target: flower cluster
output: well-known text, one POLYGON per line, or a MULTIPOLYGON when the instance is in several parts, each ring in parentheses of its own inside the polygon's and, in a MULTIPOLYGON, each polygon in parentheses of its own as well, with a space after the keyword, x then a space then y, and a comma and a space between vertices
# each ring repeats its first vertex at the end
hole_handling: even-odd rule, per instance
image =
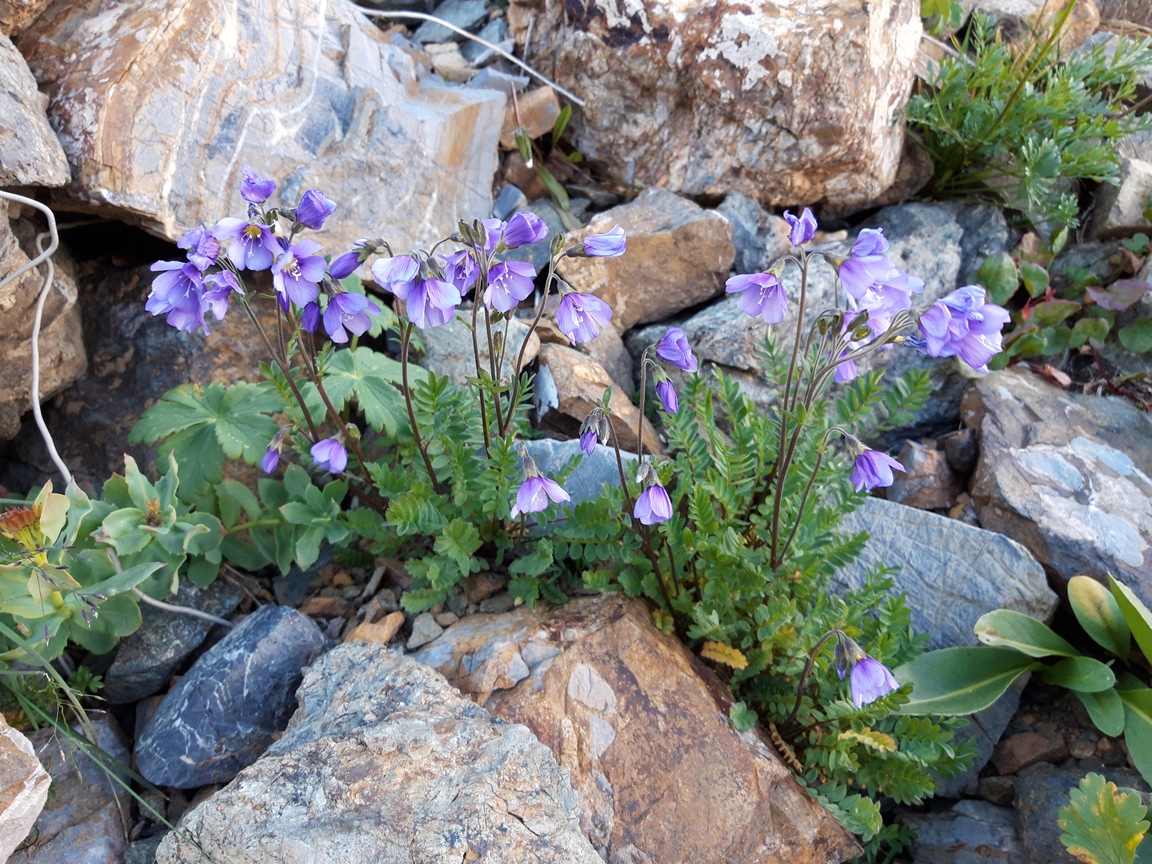
POLYGON ((937 301, 919 317, 921 335, 910 337, 908 343, 934 357, 956 356, 979 373, 988 372, 987 362, 1002 349, 1001 329, 1010 319, 1009 313, 1003 308, 988 302, 985 290, 978 286, 964 286, 937 301))

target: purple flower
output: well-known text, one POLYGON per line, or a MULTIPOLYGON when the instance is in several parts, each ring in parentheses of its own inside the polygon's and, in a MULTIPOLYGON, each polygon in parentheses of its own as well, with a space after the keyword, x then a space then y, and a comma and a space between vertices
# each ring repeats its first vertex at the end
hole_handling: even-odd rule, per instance
POLYGON ((234 274, 227 269, 204 277, 204 283, 207 289, 204 297, 216 320, 222 320, 227 312, 232 293, 245 294, 234 274))
POLYGON ((177 243, 178 248, 187 250, 187 259, 200 270, 203 271, 216 264, 221 250, 220 243, 205 226, 201 225, 183 235, 177 243))
POLYGON ((888 329, 896 313, 911 308, 911 293, 922 293, 924 285, 923 281, 893 267, 888 273, 881 277, 857 297, 848 296, 848 306, 851 311, 868 311, 867 325, 873 336, 880 336, 888 329))
POLYGON ((608 326, 613 314, 611 308, 603 301, 593 295, 575 292, 571 292, 563 295, 556 313, 557 326, 569 339, 572 344, 591 341, 598 336, 602 328, 608 326))
POLYGON ((790 226, 789 239, 793 247, 798 247, 810 241, 814 236, 817 226, 816 220, 810 209, 805 207, 799 217, 793 215, 788 211, 784 212, 783 217, 790 226))
POLYGON ((408 291, 415 283, 420 271, 420 263, 409 255, 400 255, 389 258, 376 260, 371 266, 373 276, 379 284, 403 299, 408 291), (398 283, 401 286, 399 290, 395 287, 398 283))
POLYGON ((261 467, 265 474, 271 474, 276 470, 280 457, 280 451, 270 446, 266 451, 261 461, 261 467))
POLYGON ((768 324, 775 324, 783 320, 787 312, 786 295, 781 281, 775 273, 767 272, 730 277, 726 284, 726 293, 741 293, 736 305, 751 317, 761 316, 768 324))
POLYGON ((579 444, 580 448, 585 454, 590 456, 594 453, 598 437, 596 429, 594 425, 590 425, 582 431, 579 436, 579 444))
POLYGON ((306 331, 310 333, 315 333, 319 325, 321 312, 318 301, 312 301, 304 306, 301 312, 301 327, 306 331))
POLYGON ((892 279, 899 272, 885 255, 889 247, 887 240, 883 237, 882 229, 863 229, 859 234, 847 258, 839 264, 838 273, 846 292, 850 297, 859 300, 870 287, 877 282, 886 279, 892 279))
POLYGON ((525 262, 509 261, 495 265, 489 272, 488 286, 483 296, 485 304, 501 312, 509 312, 534 291, 536 271, 532 265, 525 262))
POLYGON ((517 493, 515 505, 511 512, 511 518, 515 518, 523 513, 541 512, 547 508, 550 500, 556 503, 566 502, 570 501, 570 497, 558 483, 538 473, 531 473, 535 470, 533 466, 517 493))
MULTIPOLYGON (((837 364, 834 374, 834 382, 841 384, 850 382, 856 379, 858 372, 855 361, 850 360, 837 364)), ((850 343, 849 347, 840 355, 842 357, 855 347, 855 343, 850 343)))
POLYGON ((354 251, 343 254, 332 261, 329 266, 329 274, 332 279, 337 280, 341 280, 352 274, 359 266, 360 262, 359 253, 354 251))
POLYGON ((241 195, 244 200, 253 204, 262 204, 275 192, 276 184, 274 180, 260 177, 250 166, 245 165, 242 169, 243 176, 240 186, 241 195))
POLYGON ((273 276, 274 287, 281 296, 286 296, 300 308, 316 300, 318 293, 318 287, 327 272, 327 265, 322 256, 314 254, 321 249, 319 244, 309 239, 302 239, 296 243, 277 260, 273 276))
POLYGON ((604 234, 591 234, 585 237, 581 247, 584 255, 590 257, 618 257, 624 254, 626 247, 626 236, 621 226, 617 225, 604 234))
POLYGON ((656 352, 659 357, 685 372, 695 373, 698 369, 698 362, 687 339, 684 331, 677 327, 670 327, 663 338, 657 343, 656 352))
POLYGON ((920 316, 919 323, 921 335, 908 338, 908 342, 922 352, 935 357, 957 356, 977 372, 986 373, 988 361, 1002 349, 1001 329, 1010 319, 1009 313, 1003 308, 987 302, 985 290, 978 286, 964 286, 937 301, 920 316))
POLYGON ((893 469, 902 471, 906 470, 902 464, 884 453, 862 447, 855 459, 851 480, 855 486, 856 491, 870 491, 877 487, 889 487, 894 481, 893 469))
POLYGON ((255 271, 266 270, 271 267, 274 259, 283 252, 283 247, 272 233, 268 225, 234 217, 228 217, 218 221, 212 233, 221 244, 228 243, 228 257, 237 268, 255 271))
POLYGON ((678 410, 678 397, 674 387, 670 380, 665 379, 656 383, 655 388, 665 411, 669 413, 676 413, 678 410))
POLYGON ((544 239, 548 236, 549 230, 545 222, 535 214, 529 211, 518 211, 505 224, 502 232, 501 241, 506 248, 511 249, 537 242, 544 239))
POLYGON ((330 438, 321 440, 312 446, 310 450, 313 459, 317 467, 333 474, 342 474, 347 465, 348 460, 347 453, 343 445, 339 440, 330 438))
POLYGON ((479 276, 479 267, 471 250, 459 252, 445 258, 445 278, 455 286, 462 295, 466 294, 476 282, 479 276))
POLYGON ((313 230, 320 230, 327 218, 331 216, 337 208, 336 203, 328 199, 320 190, 310 189, 305 192, 295 211, 295 218, 301 224, 313 230))
POLYGON ((167 314, 167 323, 179 330, 194 334, 201 326, 207 334, 209 331, 204 319, 204 312, 207 304, 204 298, 205 290, 202 274, 196 266, 189 262, 158 261, 151 266, 151 271, 164 271, 155 279, 146 304, 146 310, 154 315, 167 314))
POLYGON ((408 283, 393 283, 392 288, 395 294, 406 301, 406 314, 410 321, 421 329, 446 325, 453 319, 456 307, 462 299, 458 290, 452 284, 432 277, 414 283, 402 293, 396 288, 407 286, 408 283))
POLYGON ((356 335, 363 335, 372 325, 370 316, 380 315, 380 308, 363 295, 344 292, 339 292, 330 296, 323 317, 324 328, 334 342, 343 343, 350 341, 345 329, 356 335))
POLYGON ((900 685, 889 670, 882 663, 865 654, 852 662, 850 673, 850 688, 854 705, 859 709, 898 689, 900 685))
POLYGON ((645 525, 652 525, 668 521, 672 516, 672 507, 670 498, 663 486, 657 481, 644 489, 635 502, 633 516, 645 525))

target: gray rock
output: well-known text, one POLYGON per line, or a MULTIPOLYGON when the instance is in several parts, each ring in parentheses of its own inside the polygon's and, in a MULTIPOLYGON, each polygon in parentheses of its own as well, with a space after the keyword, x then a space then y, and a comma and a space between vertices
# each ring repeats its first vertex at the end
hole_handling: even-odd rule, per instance
MULTIPOLYGON (((603 485, 620 486, 620 476, 613 447, 597 444, 591 455, 584 455, 580 449, 578 440, 561 441, 554 439, 539 439, 525 442, 530 455, 541 472, 553 477, 570 459, 580 456, 581 460, 563 486, 571 497, 573 506, 581 501, 594 499, 600 496, 603 485)), ((621 453, 625 473, 634 475, 636 458, 635 453, 621 453)))
POLYGON ((257 610, 201 657, 166 696, 138 736, 135 751, 138 772, 155 785, 191 788, 231 780, 238 771, 257 760, 287 721, 295 705, 294 690, 301 677, 301 669, 328 645, 313 620, 290 608, 268 605, 257 610))
POLYGON ((1104 184, 1097 190, 1095 214, 1092 224, 1092 235, 1098 238, 1123 236, 1127 237, 1139 231, 1147 231, 1152 225, 1144 215, 1152 189, 1152 164, 1144 160, 1120 156, 1120 176, 1118 185, 1104 184))
POLYGON ((1021 696, 1031 674, 1027 674, 1017 678, 1005 693, 988 708, 967 717, 968 724, 955 732, 956 746, 966 741, 971 741, 975 749, 975 756, 967 769, 951 778, 938 780, 935 792, 937 796, 948 798, 964 796, 973 796, 979 793, 979 775, 984 766, 988 764, 997 745, 1019 707, 1021 696))
MULTIPOLYGON (((477 32, 477 36, 492 44, 510 51, 515 43, 506 38, 508 34, 506 21, 502 17, 491 20, 477 32)), ((472 40, 465 40, 460 51, 467 61, 475 66, 483 64, 497 55, 485 46, 472 40)))
MULTIPOLYGON (((461 29, 470 31, 479 26, 487 17, 487 0, 446 0, 435 7, 433 15, 461 29)), ((426 21, 417 28, 413 37, 415 41, 421 44, 439 43, 459 40, 463 38, 448 28, 438 23, 426 21)))
POLYGON ((774 261, 787 254, 792 248, 788 236, 789 226, 785 220, 768 212, 754 200, 739 192, 731 192, 716 209, 732 224, 733 234, 732 239, 736 253, 734 268, 736 273, 745 274, 765 271, 774 261))
POLYGON ((70 173, 66 156, 58 138, 49 123, 46 112, 47 98, 39 92, 36 82, 23 57, 6 35, 0 32, 0 187, 23 186, 62 186, 70 180, 70 173))
POLYGON ((1147 603, 1152 603, 1152 417, 1120 398, 1083 395, 1064 391, 1022 369, 1012 369, 973 382, 964 400, 965 424, 980 431, 981 453, 973 479, 972 497, 982 524, 989 525, 1026 546, 1047 569, 1059 589, 1074 575, 1086 574, 1103 581, 1109 572, 1132 588, 1147 603))
MULTIPOLYGON (((106 864, 119 861, 124 853, 128 826, 124 821, 130 812, 131 798, 122 786, 69 740, 50 727, 45 727, 29 735, 38 756, 52 778, 54 791, 35 823, 37 842, 8 858, 8 864, 106 864)), ((94 744, 109 757, 123 766, 130 764, 130 756, 123 734, 113 718, 104 711, 89 711, 88 716, 95 734, 94 744)), ((121 779, 127 781, 127 775, 121 773, 121 779)))
POLYGON ((10 727, 0 712, 0 860, 6 861, 16 848, 24 842, 48 799, 52 779, 38 759, 33 744, 18 730, 10 727))
MULTIPOLYGON (((338 861, 344 864, 397 864, 478 860, 551 864, 600 864, 601 860, 579 830, 576 797, 565 772, 526 727, 498 721, 459 694, 439 674, 405 656, 371 643, 346 643, 326 655, 310 668, 299 692, 300 706, 283 737, 229 785, 185 816, 182 827, 218 864, 310 864, 317 861, 338 861)), ((196 848, 170 834, 159 848, 157 864, 201 861, 196 848)))
POLYGON ((492 90, 504 94, 509 94, 510 88, 515 87, 517 93, 523 92, 533 80, 526 75, 518 75, 505 72, 495 68, 489 67, 480 71, 469 80, 468 85, 472 89, 492 90))
MULTIPOLYGON (((119 643, 113 663, 104 676, 104 685, 100 695, 111 704, 124 704, 134 702, 158 692, 188 656, 200 646, 213 626, 211 622, 190 616, 167 612, 141 603, 142 624, 139 629, 119 643)), ((201 590, 186 580, 182 581, 177 594, 168 600, 170 604, 194 609, 223 617, 234 611, 243 596, 241 590, 226 579, 219 578, 210 586, 201 590)))
POLYGON ((1009 808, 999 807, 981 801, 965 800, 942 812, 901 814, 900 821, 903 825, 916 831, 916 838, 912 847, 913 864, 1016 864, 1020 859, 1023 849, 1015 828, 1013 811, 1009 808))
POLYGON ((479 611, 488 614, 502 614, 510 611, 515 605, 515 599, 507 592, 502 591, 481 601, 479 605, 479 611))
MULTIPOLYGON (((476 378, 474 348, 470 331, 457 317, 447 324, 422 331, 420 335, 426 349, 420 364, 439 375, 448 377, 461 386, 466 385, 468 378, 476 378)), ((504 354, 504 362, 499 372, 501 376, 510 378, 524 340, 528 339, 524 355, 524 366, 530 364, 540 352, 540 339, 535 333, 529 334, 529 325, 515 318, 508 321, 508 346, 504 354)), ((484 310, 480 309, 477 321, 477 333, 482 369, 489 370, 489 356, 487 336, 484 324, 484 310)), ((460 307, 459 313, 470 325, 472 312, 470 304, 460 307)), ((505 323, 492 323, 493 336, 505 333, 505 323)))
POLYGON ((156 853, 160 844, 167 833, 135 841, 129 844, 125 854, 124 864, 154 864, 156 853))
POLYGON ((517 211, 527 207, 528 203, 523 191, 511 184, 505 184, 497 195, 493 203, 492 216, 497 219, 506 220, 517 211))
POLYGON ((431 613, 426 612, 417 615, 413 621, 411 634, 405 646, 410 650, 414 650, 436 639, 444 632, 444 628, 438 624, 431 613))

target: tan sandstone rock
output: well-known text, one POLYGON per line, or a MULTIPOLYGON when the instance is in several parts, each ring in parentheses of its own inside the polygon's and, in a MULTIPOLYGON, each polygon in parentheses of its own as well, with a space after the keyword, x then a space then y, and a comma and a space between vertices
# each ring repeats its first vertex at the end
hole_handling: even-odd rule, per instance
MULTIPOLYGON (((0 186, 60 186, 69 181, 69 167, 60 143, 49 123, 45 110, 47 99, 38 91, 36 83, 24 59, 8 37, 0 33, 0 186)), ((0 22, 4 22, 4 2, 0 0, 0 22)))
POLYGON ((833 818, 802 791, 772 749, 757 734, 739 735, 726 718, 731 699, 726 688, 673 637, 655 630, 647 604, 613 595, 573 600, 563 606, 519 610, 499 616, 472 615, 462 620, 416 657, 442 671, 450 682, 498 717, 527 725, 569 771, 580 800, 581 827, 607 861, 666 862, 718 862, 811 864, 842 861, 859 853, 855 842, 833 818))
POLYGON ((292 207, 307 188, 318 187, 340 206, 317 239, 336 255, 364 235, 383 236, 398 249, 427 244, 451 233, 460 218, 487 217, 505 96, 492 90, 449 87, 430 78, 415 59, 343 0, 257 0, 239 5, 200 0, 174 5, 137 0, 86 0, 52 5, 20 39, 20 46, 50 103, 49 112, 72 166, 73 180, 64 197, 68 206, 129 221, 171 239, 197 224, 244 212, 237 188, 245 163, 282 182, 270 204, 292 207))
POLYGON ((26 29, 49 4, 52 0, 0 0, 0 33, 14 39, 26 29))
POLYGON ((0 861, 5 861, 26 838, 47 800, 51 779, 36 757, 33 746, 22 733, 10 727, 0 713, 0 861))
POLYGON ((538 1, 532 4, 511 3, 508 16, 512 32, 533 64, 587 101, 573 121, 576 147, 626 181, 665 186, 685 194, 719 196, 740 188, 769 205, 792 206, 833 199, 863 205, 884 191, 895 177, 904 135, 899 117, 912 85, 917 47, 922 31, 919 0, 776 0, 677 2, 597 0, 576 4, 538 1))

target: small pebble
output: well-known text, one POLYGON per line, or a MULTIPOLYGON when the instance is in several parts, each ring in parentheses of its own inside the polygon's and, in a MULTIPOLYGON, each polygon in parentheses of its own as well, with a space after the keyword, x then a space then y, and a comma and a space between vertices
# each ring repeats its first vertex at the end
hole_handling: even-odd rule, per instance
POLYGON ((450 611, 446 611, 434 616, 434 619, 439 626, 447 628, 448 627, 460 620, 459 616, 450 611))
POLYGON ((432 614, 426 612, 417 615, 413 622, 412 633, 406 644, 407 650, 414 650, 438 638, 443 632, 443 628, 437 624, 432 614))
POLYGON ((514 600, 511 595, 505 591, 485 599, 479 604, 479 611, 486 613, 498 614, 510 611, 514 606, 514 600))

